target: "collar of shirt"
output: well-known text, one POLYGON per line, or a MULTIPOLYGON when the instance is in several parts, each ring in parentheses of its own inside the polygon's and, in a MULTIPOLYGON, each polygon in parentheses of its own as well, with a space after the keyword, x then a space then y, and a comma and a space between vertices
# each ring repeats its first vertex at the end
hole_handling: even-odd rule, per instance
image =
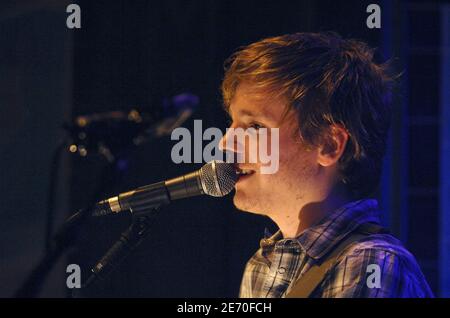
POLYGON ((295 241, 299 243, 301 249, 311 258, 318 260, 325 255, 346 236, 357 228, 360 224, 371 222, 380 224, 380 214, 377 200, 373 199, 365 199, 348 203, 336 210, 316 225, 309 228, 304 231, 297 237, 293 239, 283 239, 282 234, 280 230, 273 235, 260 241, 261 252, 261 256, 266 256, 275 247, 288 245, 295 241))

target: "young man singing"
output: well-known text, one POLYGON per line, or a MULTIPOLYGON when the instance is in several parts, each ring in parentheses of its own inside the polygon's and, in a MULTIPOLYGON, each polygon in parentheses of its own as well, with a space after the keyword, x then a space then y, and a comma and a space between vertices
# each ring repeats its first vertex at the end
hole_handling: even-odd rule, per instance
MULTIPOLYGON (((432 293, 414 258, 396 239, 381 229, 377 201, 371 197, 378 186, 390 120, 389 96, 392 79, 385 65, 379 65, 373 61, 373 51, 364 43, 353 40, 345 40, 332 33, 299 33, 265 39, 242 48, 229 59, 222 87, 224 103, 232 121, 231 128, 279 128, 279 167, 277 173, 261 174, 261 161, 237 163, 237 168, 242 173, 235 187, 234 204, 238 209, 270 217, 280 228, 273 236, 261 240, 260 248, 248 262, 242 279, 240 297, 433 297, 432 293)), ((235 154, 239 151, 234 142, 228 142, 226 134, 221 143, 222 150, 235 154)), ((250 150, 246 144, 243 149, 247 154, 250 150)))

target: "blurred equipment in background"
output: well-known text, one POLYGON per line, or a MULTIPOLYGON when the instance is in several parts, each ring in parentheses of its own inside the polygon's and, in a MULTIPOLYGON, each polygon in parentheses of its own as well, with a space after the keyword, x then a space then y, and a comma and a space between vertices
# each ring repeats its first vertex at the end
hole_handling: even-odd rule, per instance
POLYGON ((129 150, 131 147, 138 146, 153 139, 169 135, 176 128, 182 125, 193 113, 197 109, 199 102, 199 98, 195 95, 184 93, 164 100, 163 107, 162 118, 158 119, 151 115, 134 109, 128 112, 120 111, 113 111, 102 113, 97 113, 86 115, 76 117, 73 122, 64 124, 64 128, 69 132, 71 139, 69 151, 84 157, 90 154, 99 154, 105 157, 108 162, 113 163, 118 155, 129 150))

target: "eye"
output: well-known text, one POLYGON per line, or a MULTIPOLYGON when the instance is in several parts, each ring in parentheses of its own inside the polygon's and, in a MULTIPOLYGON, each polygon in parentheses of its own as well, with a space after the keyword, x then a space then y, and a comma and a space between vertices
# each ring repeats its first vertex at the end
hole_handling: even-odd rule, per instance
POLYGON ((253 129, 258 130, 261 128, 265 128, 264 126, 258 123, 252 123, 248 126, 251 128, 255 128, 253 129))

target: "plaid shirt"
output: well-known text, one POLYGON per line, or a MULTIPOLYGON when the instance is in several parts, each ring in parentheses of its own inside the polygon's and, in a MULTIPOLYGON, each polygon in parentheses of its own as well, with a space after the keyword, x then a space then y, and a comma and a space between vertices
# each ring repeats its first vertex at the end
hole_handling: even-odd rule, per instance
MULTIPOLYGON (((247 298, 272 298, 285 297, 296 280, 307 272, 309 268, 330 252, 345 237, 363 223, 371 222, 380 223, 378 205, 377 201, 372 198, 349 203, 335 211, 318 224, 304 231, 296 239, 283 239, 280 230, 271 237, 261 240, 261 247, 248 262, 245 269, 240 291, 240 297, 247 298)), ((371 234, 350 245, 336 263, 327 273, 322 281, 310 297, 338 297, 343 298, 366 297, 434 297, 414 257, 393 236, 386 234, 371 234), (375 272, 368 265, 377 263, 380 274, 378 282, 371 274, 375 272)))

